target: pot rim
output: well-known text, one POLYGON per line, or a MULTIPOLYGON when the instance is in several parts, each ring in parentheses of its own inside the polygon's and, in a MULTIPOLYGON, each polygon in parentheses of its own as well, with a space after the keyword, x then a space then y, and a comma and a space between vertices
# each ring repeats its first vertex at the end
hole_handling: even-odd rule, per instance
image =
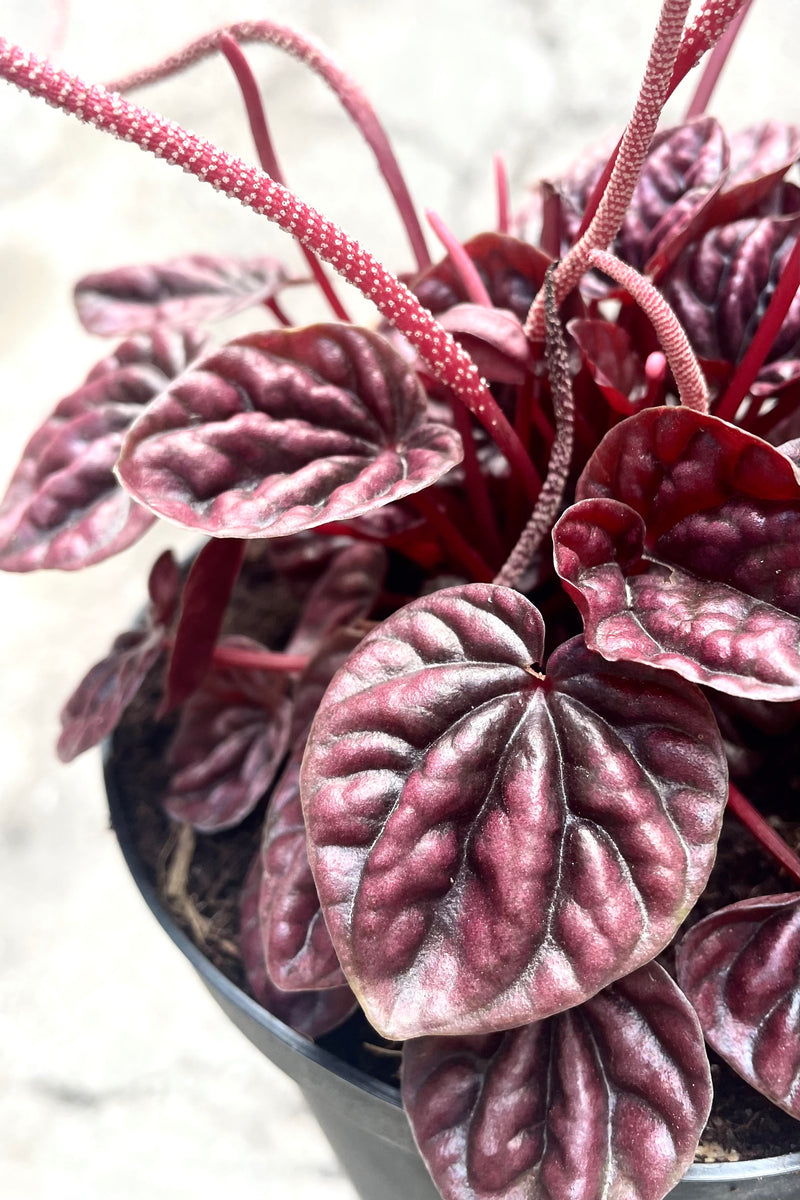
MULTIPOLYGON (((163 903, 135 846, 114 764, 112 735, 102 745, 102 763, 112 829, 134 882, 157 921, 205 982, 272 1035, 306 1058, 381 1102, 399 1110, 403 1108, 399 1091, 347 1062, 296 1032, 262 1007, 213 964, 178 925, 163 903)), ((733 1183, 800 1172, 800 1151, 783 1155, 756 1159, 692 1165, 682 1179, 698 1184, 733 1183)))

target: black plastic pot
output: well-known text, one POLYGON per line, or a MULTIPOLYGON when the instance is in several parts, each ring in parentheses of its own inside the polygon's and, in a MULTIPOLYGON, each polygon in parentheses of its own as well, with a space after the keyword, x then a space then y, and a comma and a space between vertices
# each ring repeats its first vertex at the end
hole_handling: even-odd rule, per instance
MULTIPOLYGON (((111 821, 124 857, 141 894, 161 926, 194 967, 215 1000, 245 1036, 296 1083, 362 1200, 440 1200, 416 1149, 396 1089, 374 1079, 302 1037, 273 1017, 223 975, 187 937, 164 907, 135 848, 124 796, 124 782, 116 773, 112 752, 106 747, 104 766, 111 821)), ((693 1166, 669 1197, 675 1200, 800 1200, 800 1152, 788 1155, 745 1162, 693 1166)))

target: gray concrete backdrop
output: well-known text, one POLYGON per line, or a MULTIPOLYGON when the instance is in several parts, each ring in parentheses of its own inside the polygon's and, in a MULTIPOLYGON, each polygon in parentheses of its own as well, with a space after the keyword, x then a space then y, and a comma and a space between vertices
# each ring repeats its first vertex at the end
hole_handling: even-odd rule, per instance
MULTIPOLYGON (((173 1200, 175 1196, 348 1200, 354 1195, 291 1086, 230 1028, 144 909, 123 869, 107 825, 96 754, 61 768, 52 755, 59 707, 76 681, 142 602, 147 568, 161 546, 182 544, 178 532, 164 527, 128 554, 78 575, 0 576, 0 1193, 9 1200, 173 1200)), ((218 23, 263 15, 294 23, 324 41, 353 72, 383 115, 418 203, 436 209, 462 237, 492 223, 491 155, 506 153, 517 204, 536 175, 565 164, 594 138, 618 133, 632 104, 658 7, 654 0, 418 0, 326 3, 322 0, 143 0, 120 6, 96 0, 74 0, 58 62, 97 81, 155 60, 218 23)), ((70 284, 84 272, 191 252, 294 254, 287 239, 258 218, 172 169, 1 86, 0 97, 0 486, 4 484, 30 431, 105 351, 105 344, 82 333, 70 308, 70 284)), ((409 265, 403 237, 369 155, 319 81, 275 51, 252 50, 287 176, 297 191, 401 269, 409 265)), ((792 0, 758 0, 713 107, 732 127, 769 116, 800 118, 800 91, 795 72, 796 7, 792 0)), ((143 101, 246 157, 252 150, 226 64, 210 62, 141 96, 143 101)), ((0 32, 44 53, 57 21, 56 0, 0 0, 0 32)))

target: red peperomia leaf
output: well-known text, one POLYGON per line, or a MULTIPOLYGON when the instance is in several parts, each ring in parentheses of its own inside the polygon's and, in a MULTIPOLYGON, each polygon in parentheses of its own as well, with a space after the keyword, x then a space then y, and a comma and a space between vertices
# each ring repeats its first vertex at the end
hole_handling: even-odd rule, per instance
POLYGON ((41 568, 75 570, 106 559, 133 544, 153 522, 153 515, 132 500, 114 478, 113 469, 126 432, 145 405, 168 385, 202 349, 203 339, 196 333, 162 328, 124 343, 94 368, 80 388, 63 399, 29 441, 0 506, 0 569, 23 572, 41 568))
POLYGON ((323 646, 298 680, 295 693, 290 740, 292 755, 272 796, 261 843, 258 917, 267 969, 272 980, 279 986, 288 990, 340 986, 346 982, 324 921, 308 857, 305 826, 300 797, 300 767, 308 733, 322 697, 332 677, 359 642, 360 634, 340 628, 323 646))
POLYGON ((800 696, 800 480, 790 460, 774 447, 716 418, 679 408, 654 408, 621 422, 604 438, 579 479, 576 502, 562 517, 553 531, 556 568, 583 616, 587 644, 610 660, 624 659, 662 667, 726 692, 755 699, 786 700, 800 696))
MULTIPOLYGON (((798 236, 800 221, 793 217, 740 220, 711 230, 682 253, 663 283, 663 294, 684 327, 696 353, 705 359, 737 364, 744 356, 798 236)), ((768 356, 768 361, 799 357, 797 346, 800 329, 800 302, 795 301, 768 356)))
POLYGON ((750 214, 778 186, 779 182, 797 159, 800 152, 800 128, 779 121, 768 120, 738 132, 729 137, 730 158, 728 171, 721 191, 713 206, 714 224, 728 223, 750 214))
POLYGON ((409 604, 368 635, 340 669, 323 699, 309 739, 301 778, 311 862, 329 931, 346 974, 374 1026, 390 1038, 493 1030, 542 1018, 577 1003, 654 956, 667 943, 707 879, 727 791, 725 758, 710 708, 699 691, 676 676, 627 663, 611 665, 574 639, 558 648, 540 675, 544 627, 538 611, 517 592, 499 586, 478 584, 445 589, 409 604))
MULTIPOLYGON (((475 237, 464 243, 464 249, 476 268, 496 309, 510 310, 519 321, 524 321, 532 302, 543 283, 545 274, 551 260, 544 252, 529 242, 508 235, 486 232, 475 237)), ((421 276, 414 285, 414 291, 422 303, 436 316, 467 300, 463 283, 449 256, 421 276)))
POLYGON ((96 745, 111 733, 163 650, 165 632, 175 613, 180 587, 179 571, 171 553, 167 551, 162 554, 152 568, 149 581, 150 604, 147 622, 144 628, 127 632, 115 639, 109 654, 91 669, 62 709, 61 718, 62 729, 57 746, 58 757, 66 763, 87 749, 96 745))
POLYGON ((157 514, 204 533, 240 537, 283 536, 330 522, 347 520, 429 486, 461 459, 461 441, 452 429, 426 420, 427 397, 414 372, 380 334, 345 325, 317 325, 298 330, 269 332, 240 339, 205 357, 149 408, 128 434, 118 465, 120 479, 136 498, 157 514))
MULTIPOLYGON (((234 827, 250 814, 274 779, 287 748, 291 710, 284 675, 254 668, 222 666, 212 668, 182 709, 179 724, 169 749, 168 764, 173 771, 164 805, 169 816, 178 821, 187 821, 202 832, 215 832, 234 827)), ((219 645, 251 649, 264 649, 247 637, 224 638, 219 645)))
POLYGON ((678 979, 697 1012, 707 1041, 725 1060, 754 1087, 795 1118, 800 1119, 800 893, 751 898, 724 908, 697 923, 679 943, 676 960, 678 979))
POLYGON ((645 161, 627 214, 615 242, 615 254, 650 276, 659 276, 686 244, 699 219, 721 186, 728 163, 728 146, 721 128, 714 118, 704 117, 658 135, 645 161))
POLYGON ((103 336, 121 336, 151 329, 158 324, 195 325, 227 317, 275 296, 286 281, 286 270, 279 261, 270 257, 240 259, 198 254, 173 259, 159 264, 140 264, 87 275, 77 283, 74 295, 79 319, 89 332, 103 336))
POLYGON ((299 1033, 310 1039, 319 1037, 343 1023, 357 1008, 355 997, 347 986, 314 991, 289 992, 276 987, 267 972, 258 920, 259 857, 257 855, 242 886, 240 901, 240 948, 247 978, 254 997, 262 1007, 299 1033))
POLYGON ((386 568, 386 554, 382 546, 366 543, 356 543, 345 547, 335 555, 310 592, 301 617, 287 646, 287 653, 299 655, 315 653, 328 636, 337 629, 369 615, 383 584, 386 568))
POLYGON ((647 399, 648 387, 644 365, 626 330, 605 320, 577 318, 568 322, 567 328, 579 347, 590 374, 612 408, 619 413, 630 415, 638 410, 647 399))
POLYGON ((711 1105, 711 1080, 701 1030, 690 1004, 662 968, 651 962, 570 1011, 503 1033, 457 1038, 421 1038, 404 1044, 402 1084, 404 1104, 420 1151, 445 1200, 662 1200, 690 1166, 711 1105))

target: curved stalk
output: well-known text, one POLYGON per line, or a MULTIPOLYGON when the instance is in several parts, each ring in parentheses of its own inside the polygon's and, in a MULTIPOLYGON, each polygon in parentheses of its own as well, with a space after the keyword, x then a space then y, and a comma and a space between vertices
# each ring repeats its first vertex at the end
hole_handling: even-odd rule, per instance
POLYGON ((494 307, 481 277, 474 263, 469 257, 461 243, 439 215, 432 210, 426 209, 425 214, 429 224, 451 258, 453 267, 465 289, 469 301, 483 307, 494 307))

